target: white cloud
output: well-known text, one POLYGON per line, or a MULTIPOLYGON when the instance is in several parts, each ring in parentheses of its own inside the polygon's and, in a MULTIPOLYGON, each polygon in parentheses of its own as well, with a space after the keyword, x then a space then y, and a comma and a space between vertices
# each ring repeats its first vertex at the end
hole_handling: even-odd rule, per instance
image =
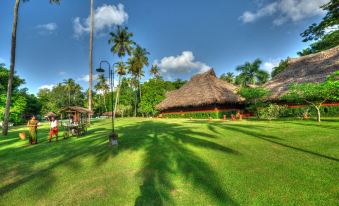
POLYGON ((163 75, 168 74, 176 74, 199 73, 204 72, 211 68, 210 67, 210 66, 202 62, 196 61, 194 56, 192 52, 190 51, 183 51, 181 55, 175 56, 170 56, 162 58, 160 61, 156 60, 153 63, 158 65, 160 69, 160 71, 163 75))
POLYGON ((331 0, 280 0, 260 7, 257 11, 253 12, 249 11, 245 11, 240 18, 244 23, 248 23, 253 22, 261 18, 268 16, 276 16, 273 20, 273 24, 280 25, 288 21, 296 22, 302 20, 306 18, 323 14, 325 12, 319 7, 329 2, 331 0))
MULTIPOLYGON (((86 75, 81 76, 83 77, 77 78, 77 81, 83 81, 88 82, 89 80, 89 75, 88 74, 86 75)), ((95 74, 93 76, 93 80, 96 80, 98 76, 99 75, 95 74)))
POLYGON ((42 89, 47 89, 52 90, 55 85, 53 84, 49 84, 51 85, 43 85, 38 88, 39 90, 42 89))
POLYGON ((273 68, 279 65, 280 59, 271 59, 263 63, 263 65, 262 69, 270 73, 271 73, 273 68))
POLYGON ((60 76, 67 76, 68 75, 67 72, 61 71, 59 73, 60 76))
POLYGON ((39 30, 39 34, 43 34, 42 35, 46 34, 50 34, 54 33, 57 29, 58 27, 56 23, 52 22, 50 23, 38 25, 35 27, 39 30))
MULTIPOLYGON (((117 6, 113 5, 107 5, 105 4, 100 7, 96 8, 94 12, 94 29, 95 33, 99 33, 106 29, 110 29, 115 25, 121 25, 127 21, 128 19, 128 14, 125 12, 123 4, 118 4, 117 6)), ((79 38, 82 34, 87 33, 90 31, 90 16, 85 19, 80 19, 80 17, 76 17, 73 21, 74 36, 79 38)))

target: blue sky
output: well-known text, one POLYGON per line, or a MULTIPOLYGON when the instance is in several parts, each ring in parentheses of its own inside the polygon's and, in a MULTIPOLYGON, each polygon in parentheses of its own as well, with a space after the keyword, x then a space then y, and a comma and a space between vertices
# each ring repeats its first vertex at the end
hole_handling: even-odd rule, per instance
MULTIPOLYGON (((213 67, 218 75, 224 72, 233 71, 237 65, 260 58, 264 61, 262 68, 268 71, 283 58, 296 56, 296 52, 306 47, 307 43, 302 43, 299 34, 307 28, 311 23, 319 21, 324 14, 318 7, 329 0, 281 0, 277 1, 261 0, 250 1, 246 0, 170 0, 147 0, 143 1, 131 0, 112 1, 108 0, 95 0, 95 27, 96 33, 94 41, 94 68, 98 67, 100 60, 117 61, 110 51, 110 47, 107 42, 109 38, 108 32, 114 30, 116 25, 126 25, 134 35, 133 39, 150 52, 150 63, 156 62, 161 68, 161 72, 166 79, 187 78, 194 74, 213 67)), ((67 78, 73 78, 85 88, 87 88, 86 76, 89 70, 88 61, 89 38, 87 20, 89 13, 89 0, 62 0, 61 5, 50 5, 47 0, 32 0, 21 4, 17 38, 17 53, 16 72, 26 80, 25 86, 32 93, 36 93, 39 88, 51 86, 67 78)), ((0 42, 0 61, 9 66, 11 33, 12 27, 14 1, 0 1, 0 25, 1 29, 0 42)), ((148 70, 144 79, 148 78, 148 70)))

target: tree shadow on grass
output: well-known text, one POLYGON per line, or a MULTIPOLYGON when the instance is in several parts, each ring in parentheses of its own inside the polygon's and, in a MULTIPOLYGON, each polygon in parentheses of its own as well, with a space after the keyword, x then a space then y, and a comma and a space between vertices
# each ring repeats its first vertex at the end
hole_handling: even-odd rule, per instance
MULTIPOLYGON (((139 174, 142 179, 142 185, 140 185, 140 194, 135 201, 135 205, 164 205, 170 203, 175 204, 173 200, 175 195, 176 189, 171 176, 179 174, 184 175, 187 180, 213 198, 217 203, 234 205, 238 204, 229 197, 216 173, 211 169, 209 165, 205 162, 189 148, 193 146, 217 152, 221 155, 239 155, 238 152, 211 141, 214 136, 203 132, 197 132, 178 124, 171 124, 163 122, 149 121, 145 121, 116 128, 120 136, 118 147, 113 149, 107 145, 107 135, 110 130, 103 124, 106 127, 101 127, 100 122, 96 122, 95 127, 89 128, 89 135, 82 138, 72 138, 56 143, 49 144, 45 141, 41 141, 38 145, 26 147, 19 147, 14 149, 6 148, 0 151, 0 155, 5 155, 2 157, 11 159, 9 163, 5 161, 0 162, 0 166, 7 167, 0 173, 5 175, 0 177, 0 181, 5 180, 8 176, 7 172, 14 171, 18 174, 15 180, 0 184, 0 196, 4 195, 12 191, 21 186, 33 181, 42 185, 35 185, 35 188, 42 188, 46 191, 55 184, 57 178, 53 172, 54 169, 60 166, 66 167, 70 170, 75 172, 82 169, 80 161, 82 157, 89 156, 94 157, 96 163, 92 167, 96 167, 108 161, 110 157, 113 157, 125 151, 133 151, 144 150, 145 154, 142 167, 139 174), (53 162, 40 166, 39 169, 35 168, 36 162, 46 162, 52 158, 53 162), (15 155, 16 159, 12 159, 15 155)), ((48 128, 40 131, 42 135, 48 134, 48 128)), ((46 193, 35 193, 34 195, 40 196, 46 193)))
POLYGON ((189 149, 190 146, 198 147, 218 152, 222 155, 238 155, 240 154, 236 151, 208 140, 210 136, 203 133, 191 130, 183 126, 176 124, 169 124, 161 122, 142 122, 137 126, 125 127, 118 133, 122 134, 121 144, 119 146, 119 150, 125 150, 134 149, 134 147, 124 141, 130 131, 133 131, 140 135, 127 139, 134 142, 133 144, 140 145, 140 140, 144 146, 145 156, 143 163, 143 167, 140 172, 143 182, 140 188, 140 194, 135 201, 135 205, 160 205, 175 204, 173 197, 177 191, 172 181, 171 176, 182 175, 191 182, 193 186, 198 188, 210 196, 218 203, 233 205, 237 205, 225 191, 223 185, 221 185, 216 173, 211 169, 209 165, 200 158, 198 154, 189 149))
POLYGON ((245 134, 245 135, 261 139, 268 142, 278 145, 295 150, 301 152, 307 153, 308 154, 313 155, 330 160, 336 161, 339 162, 339 158, 338 160, 337 158, 325 155, 315 152, 311 151, 306 149, 300 148, 282 143, 276 140, 280 140, 281 141, 282 139, 272 135, 268 135, 256 132, 255 132, 252 130, 247 130, 240 127, 238 126, 240 125, 233 125, 227 124, 229 125, 223 125, 222 127, 231 131, 233 131, 245 134))
MULTIPOLYGON (((331 129, 339 131, 339 126, 333 126, 335 125, 331 126, 329 125, 324 125, 320 123, 315 121, 300 122, 292 121, 294 122, 290 121, 287 123, 291 124, 300 125, 300 126, 315 127, 326 129, 331 129)), ((338 120, 338 125, 339 125, 339 121, 338 120)))

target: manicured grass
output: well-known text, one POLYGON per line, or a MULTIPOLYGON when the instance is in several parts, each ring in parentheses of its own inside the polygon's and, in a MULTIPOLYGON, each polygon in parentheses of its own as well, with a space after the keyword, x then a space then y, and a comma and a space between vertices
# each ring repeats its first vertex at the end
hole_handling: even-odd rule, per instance
POLYGON ((117 129, 120 136, 119 147, 108 147, 106 137, 110 124, 109 120, 95 122, 86 136, 78 138, 74 137, 57 142, 47 143, 47 124, 40 129, 38 145, 30 146, 24 141, 18 139, 18 134, 24 127, 13 127, 8 138, 0 136, 0 205, 150 205, 327 205, 339 205, 339 119, 329 119, 320 123, 309 121, 238 121, 234 122, 167 119, 136 119, 130 118, 117 120, 117 129))

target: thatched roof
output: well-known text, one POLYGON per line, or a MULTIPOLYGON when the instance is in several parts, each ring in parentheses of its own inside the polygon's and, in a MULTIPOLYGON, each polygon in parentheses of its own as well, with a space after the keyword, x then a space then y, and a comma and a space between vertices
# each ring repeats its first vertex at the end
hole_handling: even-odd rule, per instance
POLYGON ((183 85, 180 89, 166 93, 166 99, 157 105, 157 109, 161 111, 173 108, 192 107, 208 105, 214 104, 233 103, 237 102, 242 101, 242 98, 236 94, 237 87, 231 84, 217 78, 213 69, 211 69, 204 73, 193 76, 190 81, 183 85))
POLYGON ((283 71, 277 75, 271 80, 267 83, 264 86, 271 91, 271 96, 267 99, 273 100, 277 100, 286 93, 290 84, 295 83, 317 82, 321 82, 325 81, 328 76, 335 71, 339 70, 339 46, 322 52, 297 58, 293 58, 289 59, 288 63, 288 67, 283 71))
POLYGON ((45 116, 46 117, 56 116, 56 114, 52 112, 48 112, 45 116))
POLYGON ((77 106, 70 106, 66 107, 60 110, 59 112, 67 112, 76 111, 80 113, 91 113, 89 114, 93 113, 92 111, 86 108, 81 107, 77 106))

